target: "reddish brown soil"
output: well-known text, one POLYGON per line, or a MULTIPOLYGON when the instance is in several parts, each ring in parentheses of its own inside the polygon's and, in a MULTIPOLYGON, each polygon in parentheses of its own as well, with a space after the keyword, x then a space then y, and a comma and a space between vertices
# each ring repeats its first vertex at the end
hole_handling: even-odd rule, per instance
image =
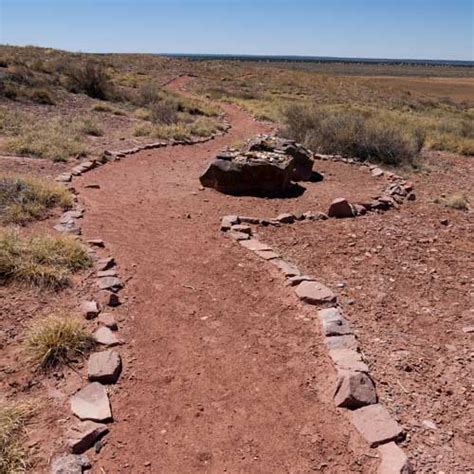
POLYGON ((190 147, 180 146, 142 153, 94 171, 79 180, 80 193, 88 209, 83 228, 86 238, 101 237, 131 279, 127 285, 129 318, 120 330, 129 344, 125 349, 125 372, 111 400, 116 419, 106 445, 94 464, 94 472, 215 472, 374 472, 377 460, 349 423, 345 413, 335 409, 331 397, 335 374, 322 346, 319 328, 308 309, 301 306, 276 272, 271 275, 263 263, 220 234, 218 229, 221 215, 233 212, 267 215, 291 206, 308 208, 316 197, 319 184, 312 184, 299 200, 261 200, 254 198, 231 198, 212 191, 200 191, 198 177, 210 158, 226 145, 253 135, 264 129, 235 107, 225 106, 233 127, 231 133, 206 144, 190 147), (101 190, 82 189, 83 183, 100 183, 101 190))
POLYGON ((474 325, 473 297, 474 293, 474 224, 472 213, 455 210, 433 202, 442 195, 462 191, 470 196, 474 195, 474 163, 470 159, 434 154, 427 158, 426 171, 413 177, 418 200, 404 205, 401 210, 352 220, 331 220, 324 222, 298 224, 277 229, 269 228, 261 231, 261 237, 303 270, 316 276, 333 288, 338 284, 346 284, 339 292, 348 317, 357 330, 363 350, 376 381, 381 400, 409 431, 409 441, 406 446, 420 472, 474 472, 473 334, 465 334, 462 328, 474 325), (428 419, 438 427, 433 430, 422 423, 428 419), (449 226, 440 224, 442 219, 448 219, 449 226))

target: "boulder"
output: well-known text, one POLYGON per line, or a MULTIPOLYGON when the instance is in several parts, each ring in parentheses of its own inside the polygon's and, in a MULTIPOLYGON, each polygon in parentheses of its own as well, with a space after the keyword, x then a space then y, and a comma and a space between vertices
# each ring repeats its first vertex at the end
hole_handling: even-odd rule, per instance
POLYGON ((330 217, 341 218, 345 218, 354 217, 354 213, 352 207, 346 199, 342 198, 337 199, 333 200, 329 207, 327 215, 330 217))

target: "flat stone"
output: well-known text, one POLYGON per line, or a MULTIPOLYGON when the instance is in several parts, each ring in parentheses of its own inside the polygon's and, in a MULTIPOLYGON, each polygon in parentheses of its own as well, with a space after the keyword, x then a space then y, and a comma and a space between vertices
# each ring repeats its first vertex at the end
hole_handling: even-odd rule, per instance
POLYGON ((382 445, 377 448, 381 458, 381 462, 378 470, 378 474, 411 474, 415 472, 405 452, 394 442, 390 442, 382 445))
POLYGON ((120 375, 122 368, 121 356, 115 350, 108 350, 101 352, 96 352, 91 354, 88 361, 88 377, 91 382, 95 381, 106 384, 111 384, 116 383, 120 375))
POLYGON ((70 173, 62 173, 55 178, 55 181, 62 182, 70 182, 72 179, 72 174, 70 173))
POLYGON ((68 221, 68 222, 61 224, 57 224, 53 227, 57 232, 64 233, 68 233, 72 235, 81 235, 81 228, 77 226, 76 226, 74 221, 68 221))
POLYGON ((256 218, 257 217, 245 216, 239 216, 238 218, 241 224, 242 223, 252 224, 256 225, 260 223, 260 219, 256 218))
POLYGON ((97 319, 98 323, 107 327, 114 331, 118 328, 116 320, 113 314, 111 313, 101 313, 97 319))
POLYGON ((83 301, 81 305, 81 311, 85 318, 88 319, 92 319, 96 317, 99 313, 100 312, 96 301, 83 301))
POLYGON ((295 286, 304 281, 315 281, 315 278, 307 275, 296 275, 289 278, 288 279, 288 284, 291 286, 295 286))
POLYGON ((323 329, 324 334, 326 337, 335 336, 340 336, 354 334, 348 322, 346 321, 341 312, 338 308, 328 308, 319 311, 318 316, 321 322, 323 329))
POLYGON ((468 327, 464 327, 463 326, 462 331, 467 334, 474 333, 474 326, 466 326, 468 327))
POLYGON ((86 470, 91 468, 91 464, 88 457, 84 454, 80 455, 69 454, 61 456, 54 459, 51 466, 51 474, 82 474, 86 470))
POLYGON ((354 213, 352 207, 346 199, 342 198, 339 198, 332 201, 329 208, 327 213, 329 217, 341 218, 345 218, 354 217, 354 213))
POLYGON ((366 373, 358 372, 352 372, 342 373, 341 371, 337 384, 334 399, 336 406, 345 408, 354 409, 364 406, 377 403, 377 396, 375 386, 371 378, 366 373))
POLYGON ((338 371, 342 371, 363 372, 367 373, 369 370, 367 365, 362 361, 362 357, 360 352, 354 350, 348 349, 333 349, 329 351, 329 355, 333 361, 338 371))
POLYGON ((119 296, 115 293, 108 291, 100 291, 97 297, 98 302, 99 302, 102 307, 105 306, 115 307, 120 305, 121 303, 119 296))
POLYGON ((265 260, 269 261, 273 261, 279 257, 279 255, 272 250, 264 250, 260 251, 255 251, 255 252, 257 255, 265 260))
POLYGON ((117 275, 117 270, 115 269, 110 269, 106 270, 102 270, 97 272, 97 276, 98 278, 109 277, 116 277, 117 275))
POLYGON ((96 441, 108 433, 109 429, 105 424, 98 423, 88 420, 86 421, 78 422, 67 431, 67 443, 70 450, 73 454, 81 454, 83 453, 93 446, 96 441))
POLYGON ((276 259, 271 261, 273 264, 278 267, 285 277, 288 278, 297 276, 301 274, 300 270, 294 265, 287 262, 281 259, 276 259))
POLYGON ((369 443, 370 447, 376 447, 384 443, 392 441, 396 441, 403 438, 403 431, 400 425, 393 419, 385 408, 379 404, 375 404, 360 408, 352 412, 352 417, 353 423, 364 439, 369 443))
POLYGON ((230 230, 229 235, 232 238, 237 241, 245 240, 249 240, 250 239, 250 235, 246 233, 234 231, 235 230, 230 230))
POLYGON ((231 230, 234 231, 244 233, 251 235, 252 233, 252 228, 248 225, 242 224, 232 225, 231 230))
POLYGON ((82 420, 89 420, 101 422, 110 420, 112 416, 108 395, 104 386, 97 382, 92 382, 77 392, 71 399, 71 410, 76 416, 82 420))
POLYGON ((294 215, 290 213, 282 213, 276 217, 276 220, 281 223, 290 224, 294 222, 295 222, 296 219, 294 215))
POLYGON ((222 218, 221 223, 220 230, 225 231, 229 231, 233 224, 234 225, 239 224, 239 217, 235 215, 227 215, 222 218))
POLYGON ((340 336, 326 337, 324 341, 326 346, 328 350, 345 349, 357 351, 360 350, 356 339, 354 335, 342 335, 340 336))
POLYGON ((325 213, 321 212, 317 212, 313 213, 312 211, 308 211, 303 214, 303 216, 306 220, 315 221, 322 220, 326 220, 328 219, 328 215, 325 213))
POLYGON ((336 301, 336 295, 332 291, 322 284, 316 281, 303 281, 296 286, 295 291, 298 297, 303 301, 309 304, 316 305, 326 303, 332 303, 336 301))
POLYGON ((262 243, 256 239, 252 238, 250 238, 252 239, 239 241, 240 244, 249 250, 253 251, 272 250, 267 244, 262 243))
POLYGON ((115 261, 113 257, 106 257, 108 258, 104 258, 97 261, 96 266, 98 271, 105 271, 111 268, 115 265, 115 261))
POLYGON ((123 284, 121 280, 119 278, 115 277, 104 277, 98 279, 98 284, 100 289, 103 290, 111 290, 112 292, 116 292, 122 288, 123 288, 123 284))
POLYGON ((98 247, 103 248, 105 247, 105 242, 101 239, 92 239, 87 241, 89 245, 98 247))
POLYGON ((372 176, 376 177, 380 177, 384 175, 384 171, 380 168, 376 167, 377 168, 373 168, 371 171, 372 176))
POLYGON ((122 344, 122 341, 107 327, 100 327, 93 333, 93 337, 97 343, 111 347, 122 344))

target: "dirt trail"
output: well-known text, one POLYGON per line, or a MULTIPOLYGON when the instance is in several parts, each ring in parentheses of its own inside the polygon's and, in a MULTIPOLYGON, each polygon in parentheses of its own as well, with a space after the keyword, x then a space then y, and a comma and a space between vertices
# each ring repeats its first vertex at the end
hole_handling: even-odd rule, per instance
MULTIPOLYGON (((116 420, 103 450, 94 463, 93 472, 128 473, 250 472, 254 473, 375 472, 376 462, 343 413, 335 410, 331 397, 335 374, 322 346, 318 325, 307 308, 303 308, 275 272, 272 276, 262 262, 219 233, 218 228, 222 214, 237 212, 260 216, 274 215, 276 210, 306 209, 315 196, 309 190, 300 198, 286 201, 228 197, 209 190, 200 191, 198 177, 209 159, 225 146, 264 131, 265 127, 255 122, 245 113, 230 105, 223 105, 232 126, 230 133, 203 145, 168 147, 141 153, 93 171, 76 182, 88 210, 83 226, 85 238, 104 238, 109 252, 118 259, 120 275, 127 278, 128 303, 121 309, 127 316, 120 330, 127 343, 124 347, 125 371, 116 392, 111 395, 116 420), (84 183, 99 183, 100 189, 83 189, 84 183)), ((186 79, 182 78, 172 85, 180 88, 186 79)))

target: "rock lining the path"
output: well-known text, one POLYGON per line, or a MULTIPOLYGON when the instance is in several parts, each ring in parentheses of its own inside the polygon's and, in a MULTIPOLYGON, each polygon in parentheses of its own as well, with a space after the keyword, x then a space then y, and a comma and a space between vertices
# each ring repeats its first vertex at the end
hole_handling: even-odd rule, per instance
POLYGON ((104 386, 97 382, 92 382, 80 390, 72 397, 70 402, 72 411, 80 420, 89 420, 99 422, 110 421, 112 418, 112 414, 109 400, 107 392, 104 386))
POLYGON ((94 445, 95 442, 105 436, 109 431, 109 430, 106 424, 98 423, 88 420, 77 423, 68 429, 67 434, 67 443, 70 451, 74 454, 82 454, 94 445))
POLYGON ((85 470, 90 469, 91 465, 89 458, 85 454, 79 455, 70 454, 66 455, 60 456, 54 459, 51 466, 51 474, 82 474, 85 470))
POLYGON ((120 375, 122 368, 122 362, 119 353, 113 350, 106 350, 108 351, 96 352, 91 354, 88 361, 87 372, 88 370, 88 379, 92 382, 99 382, 103 384, 112 384, 116 383, 120 375))

